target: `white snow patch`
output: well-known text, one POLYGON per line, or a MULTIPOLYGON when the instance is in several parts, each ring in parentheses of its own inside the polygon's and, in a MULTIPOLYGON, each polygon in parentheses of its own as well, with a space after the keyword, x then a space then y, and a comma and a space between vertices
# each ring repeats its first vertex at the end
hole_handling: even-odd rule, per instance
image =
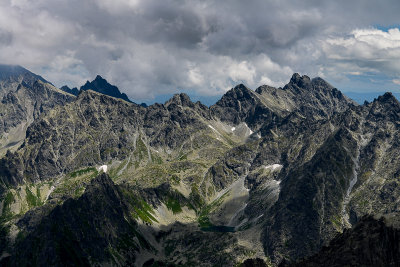
POLYGON ((259 140, 261 137, 262 136, 258 133, 257 132, 256 136, 259 140))
POLYGON ((271 164, 273 165, 269 165, 265 166, 265 169, 269 169, 273 171, 278 170, 280 170, 283 166, 284 165, 276 164, 271 164))
POLYGON ((248 193, 249 189, 248 190, 244 185, 244 183, 245 177, 241 177, 235 181, 227 187, 224 189, 223 189, 216 194, 211 201, 211 202, 216 200, 223 196, 224 194, 233 189, 236 187, 237 188, 243 189, 247 191, 248 193))
POLYGON ((218 132, 213 126, 209 125, 207 126, 209 127, 214 131, 218 133, 218 132))
POLYGON ((245 138, 253 134, 253 132, 248 126, 246 123, 243 122, 231 128, 235 135, 240 136, 245 138))
POLYGON ((246 136, 248 136, 252 134, 253 132, 248 126, 246 123, 243 123, 244 129, 246 129, 246 136))
POLYGON ((220 137, 218 137, 222 135, 212 126, 210 125, 207 126, 209 127, 215 132, 217 136, 216 139, 220 141, 222 141, 220 137))
POLYGON ((231 218, 228 224, 228 226, 235 226, 235 221, 236 217, 240 214, 238 213, 243 213, 246 207, 247 207, 247 203, 245 203, 242 207, 237 210, 231 218))
POLYGON ((51 193, 54 191, 55 187, 56 186, 52 185, 49 191, 46 196, 45 201, 47 201, 51 193))
POLYGON ((59 183, 62 177, 61 175, 50 188, 49 191, 46 196, 45 201, 47 201, 52 192, 53 192, 59 183))
POLYGON ((247 222, 248 222, 248 218, 244 218, 242 222, 240 222, 240 224, 236 226, 235 225, 235 229, 239 229, 241 227, 247 222))
POLYGON ((107 172, 107 165, 103 165, 99 167, 98 170, 99 172, 102 171, 105 173, 107 172))
POLYGON ((126 163, 123 168, 120 169, 117 174, 118 176, 122 174, 125 170, 129 164, 131 159, 131 155, 130 154, 126 163))

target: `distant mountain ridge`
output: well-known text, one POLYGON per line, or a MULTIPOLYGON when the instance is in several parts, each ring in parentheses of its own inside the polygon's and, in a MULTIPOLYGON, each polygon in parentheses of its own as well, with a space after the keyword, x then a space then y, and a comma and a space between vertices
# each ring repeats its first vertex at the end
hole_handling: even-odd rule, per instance
MULTIPOLYGON (((359 104, 363 104, 365 101, 370 102, 377 98, 381 95, 385 93, 386 92, 364 92, 366 93, 360 92, 344 92, 345 95, 349 97, 355 101, 359 104)), ((400 99, 400 93, 396 92, 392 92, 393 95, 398 99, 400 99)))
MULTIPOLYGON (((90 89, 94 91, 125 100, 125 101, 132 102, 125 93, 121 93, 118 87, 109 83, 103 78, 98 74, 95 79, 91 82, 87 81, 79 90, 77 87, 70 88, 69 86, 65 85, 59 88, 62 90, 73 95, 77 96, 81 90, 86 90, 90 89)), ((359 104, 362 104, 366 101, 370 102, 385 92, 371 92, 367 93, 357 92, 345 92, 344 95, 359 104)), ((215 104, 222 96, 205 96, 193 95, 188 93, 191 98, 199 101, 208 106, 215 104)), ((147 106, 156 103, 164 103, 174 95, 172 94, 163 94, 161 95, 157 95, 154 100, 146 101, 140 105, 147 106)), ((400 93, 393 93, 394 96, 399 99, 400 97, 400 93)), ((261 89, 266 86, 260 86, 258 90, 263 90, 261 89)), ((298 76, 291 82, 295 82, 296 78, 298 79, 298 76)), ((321 78, 315 78, 321 80, 321 78)), ((329 86, 333 88, 330 84, 329 86)))
POLYGON ((91 90, 110 96, 122 99, 128 102, 132 102, 125 93, 121 93, 119 89, 115 86, 108 83, 106 79, 103 78, 99 75, 97 75, 95 79, 91 82, 87 81, 84 85, 80 87, 80 90, 79 90, 75 87, 71 89, 66 85, 62 86, 60 89, 68 93, 72 94, 76 96, 78 95, 80 91, 83 91, 91 90))
POLYGON ((12 65, 0 64, 0 80, 14 80, 18 78, 19 77, 23 76, 27 77, 30 76, 34 79, 39 80, 45 83, 51 83, 47 81, 42 77, 39 75, 33 73, 19 65, 12 65))
POLYGON ((78 96, 79 92, 80 91, 76 88, 78 87, 71 88, 66 85, 63 86, 59 88, 64 91, 73 95, 78 96))

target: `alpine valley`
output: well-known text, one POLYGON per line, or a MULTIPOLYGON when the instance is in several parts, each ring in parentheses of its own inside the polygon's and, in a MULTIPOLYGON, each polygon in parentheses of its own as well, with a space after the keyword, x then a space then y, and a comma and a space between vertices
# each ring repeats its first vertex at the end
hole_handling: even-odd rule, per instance
POLYGON ((228 91, 216 104, 208 107, 199 102, 193 103, 186 94, 177 94, 163 104, 141 105, 135 103, 100 76, 78 89, 65 86, 59 89, 43 78, 19 66, 0 65, 0 266, 322 266, 400 266, 400 104, 391 93, 386 93, 370 103, 358 105, 322 79, 294 74, 282 89, 263 85, 254 91, 241 84, 228 91))

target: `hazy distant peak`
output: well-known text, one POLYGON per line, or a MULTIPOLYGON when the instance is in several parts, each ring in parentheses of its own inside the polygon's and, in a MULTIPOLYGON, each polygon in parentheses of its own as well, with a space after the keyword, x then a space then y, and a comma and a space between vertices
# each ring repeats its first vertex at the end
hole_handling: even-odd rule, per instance
POLYGON ((88 81, 79 89, 85 91, 90 89, 97 92, 114 97, 122 99, 126 101, 131 102, 127 96, 126 94, 120 92, 120 90, 115 86, 110 84, 107 80, 103 78, 99 75, 97 75, 95 79, 91 82, 88 81))
POLYGON ((66 85, 63 86, 59 88, 65 92, 69 93, 76 96, 79 94, 79 89, 78 91, 77 87, 71 88, 66 85))
POLYGON ((42 77, 36 74, 35 74, 19 65, 12 65, 0 64, 0 79, 2 80, 9 79, 17 81, 22 75, 24 79, 31 80, 40 80, 43 82, 52 84, 46 80, 42 77))

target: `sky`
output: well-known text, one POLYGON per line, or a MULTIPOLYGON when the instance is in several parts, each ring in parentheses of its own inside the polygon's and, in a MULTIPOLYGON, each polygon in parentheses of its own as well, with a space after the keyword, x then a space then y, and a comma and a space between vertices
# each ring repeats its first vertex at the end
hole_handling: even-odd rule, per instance
POLYGON ((253 89, 261 85, 284 86, 295 72, 312 77, 322 77, 343 92, 365 93, 391 91, 400 93, 400 0, 374 0, 331 1, 315 0, 247 0, 34 0, 0 0, 0 64, 18 64, 42 76, 57 86, 67 85, 71 87, 83 85, 86 80, 93 80, 97 74, 117 86, 133 100, 139 102, 178 92, 184 92, 203 97, 219 96, 240 82, 253 89))

